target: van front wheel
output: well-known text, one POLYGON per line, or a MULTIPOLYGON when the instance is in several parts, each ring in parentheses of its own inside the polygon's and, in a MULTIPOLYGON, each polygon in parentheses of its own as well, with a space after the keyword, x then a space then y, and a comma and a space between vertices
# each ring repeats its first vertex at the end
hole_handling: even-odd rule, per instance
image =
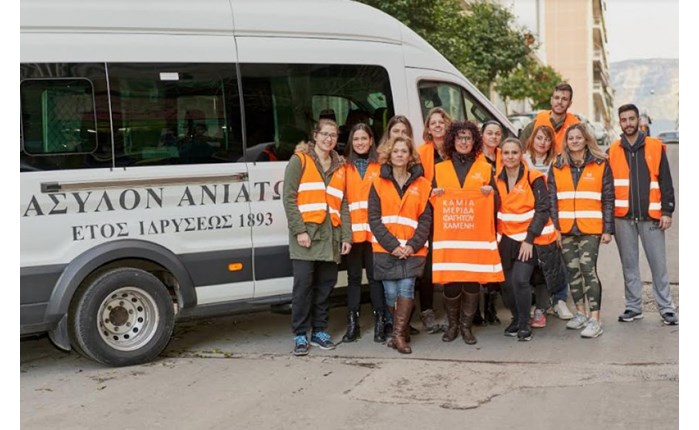
POLYGON ((173 301, 167 289, 160 280, 146 271, 130 268, 121 268, 106 272, 81 288, 72 303, 70 311, 70 334, 76 350, 89 358, 110 366, 126 366, 147 362, 158 356, 168 344, 174 327, 174 312, 173 301))

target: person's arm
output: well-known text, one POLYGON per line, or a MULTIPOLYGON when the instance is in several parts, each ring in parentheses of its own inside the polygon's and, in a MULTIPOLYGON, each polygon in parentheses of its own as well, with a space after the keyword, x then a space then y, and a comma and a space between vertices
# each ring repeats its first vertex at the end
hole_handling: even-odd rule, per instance
POLYGON ((414 253, 415 252, 423 247, 427 241, 431 232, 432 227, 433 215, 432 206, 430 202, 428 201, 425 209, 418 219, 418 225, 412 238, 408 240, 406 245, 412 247, 414 253))
POLYGON ((609 163, 605 160, 605 167, 603 175, 602 190, 602 203, 603 225, 603 233, 611 235, 615 233, 614 209, 615 211, 615 197, 614 180, 611 167, 609 163))
POLYGON ((548 192, 550 207, 549 205, 550 215, 553 223, 556 230, 560 232, 560 227, 558 215, 557 187, 556 187, 554 171, 555 167, 553 165, 549 171, 548 180, 548 192))
POLYGON ((368 209, 369 223, 372 234, 381 246, 390 253, 396 248, 400 246, 400 243, 394 235, 390 233, 382 221, 382 215, 380 199, 372 183, 369 195, 368 204, 368 209))
POLYGON ((524 241, 530 244, 532 244, 535 238, 540 235, 550 215, 550 206, 548 192, 543 176, 532 181, 531 186, 535 199, 535 211, 534 216, 527 230, 527 234, 524 241))
POLYGON ((659 169, 659 176, 658 180, 661 193, 661 212, 663 216, 673 217, 672 216, 675 210, 675 204, 674 187, 672 181, 671 172, 668 159, 664 148, 661 152, 661 157, 659 169))
POLYGON ((298 208, 297 200, 298 188, 302 174, 303 169, 300 160, 298 156, 292 156, 286 168, 284 177, 283 192, 283 204, 287 219, 289 231, 295 236, 307 232, 306 227, 301 214, 298 208))

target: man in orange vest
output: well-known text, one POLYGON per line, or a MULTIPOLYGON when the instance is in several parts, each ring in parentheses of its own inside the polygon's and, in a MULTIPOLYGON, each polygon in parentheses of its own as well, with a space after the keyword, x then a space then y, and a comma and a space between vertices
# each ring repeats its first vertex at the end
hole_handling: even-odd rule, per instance
POLYGON ((556 154, 560 154, 563 147, 563 137, 568 126, 579 123, 580 119, 575 115, 567 112, 572 103, 573 90, 570 84, 566 83, 559 83, 555 88, 550 100, 551 110, 547 110, 539 112, 535 119, 526 126, 520 137, 521 142, 526 143, 534 129, 540 125, 547 125, 553 128, 555 132, 555 150, 556 154))
POLYGON ((675 204, 674 189, 665 146, 660 140, 648 136, 639 129, 639 110, 634 104, 625 104, 618 109, 619 120, 623 135, 609 147, 609 161, 614 178, 615 192, 615 238, 621 259, 624 277, 626 310, 619 317, 619 321, 629 322, 643 318, 642 307, 642 285, 639 268, 639 252, 638 241, 639 236, 652 274, 654 296, 664 324, 669 325, 679 324, 670 289, 666 264, 665 243, 664 231, 671 227, 675 204))

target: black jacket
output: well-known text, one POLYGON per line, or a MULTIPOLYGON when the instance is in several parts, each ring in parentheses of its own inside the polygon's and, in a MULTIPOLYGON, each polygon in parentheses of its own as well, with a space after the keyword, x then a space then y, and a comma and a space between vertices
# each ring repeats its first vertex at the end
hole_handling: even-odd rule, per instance
MULTIPOLYGON (((591 163, 605 164, 602 183, 602 197, 603 233, 614 234, 614 204, 615 198, 614 185, 614 181, 611 169, 607 160, 601 160, 595 158, 587 151, 584 164, 578 167, 570 165, 574 186, 577 187, 578 181, 583 171, 585 166, 591 163)), ((554 172, 550 171, 548 178, 548 189, 551 206, 551 217, 556 229, 560 231, 560 227, 558 215, 558 208, 557 189, 554 172)), ((574 235, 579 236, 584 234, 579 231, 576 221, 568 235, 574 235)), ((561 169, 563 165, 560 155, 552 167, 555 169, 561 169)))
MULTIPOLYGON (((630 189, 629 196, 629 210, 623 218, 641 220, 651 220, 648 214, 649 200, 650 175, 645 159, 645 135, 642 131, 632 146, 622 134, 620 140, 629 168, 630 189)), ((658 181, 661 193, 661 213, 665 216, 672 216, 675 209, 675 201, 674 190, 669 163, 665 151, 661 151, 661 156, 658 181)))
MULTIPOLYGON (((426 257, 413 255, 405 259, 400 259, 389 253, 401 244, 396 237, 388 231, 387 227, 383 224, 382 218, 380 197, 372 184, 368 200, 368 212, 370 229, 378 242, 388 253, 378 252, 374 254, 374 280, 394 280, 415 277, 422 277, 426 262, 426 257)), ((424 246, 431 232, 433 216, 431 204, 428 202, 424 212, 418 217, 418 225, 413 236, 407 242, 416 252, 424 246)), ((398 193, 401 198, 407 189, 418 177, 423 176, 422 165, 415 165, 410 170, 410 177, 402 188, 398 185, 393 176, 391 166, 386 164, 381 167, 380 178, 391 179, 398 193)))

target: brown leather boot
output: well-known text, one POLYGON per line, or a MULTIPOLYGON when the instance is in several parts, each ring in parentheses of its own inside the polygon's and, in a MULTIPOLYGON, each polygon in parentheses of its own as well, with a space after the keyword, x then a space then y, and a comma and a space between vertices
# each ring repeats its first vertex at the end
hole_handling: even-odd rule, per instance
POLYGON ((479 293, 470 293, 462 291, 461 296, 461 308, 460 325, 462 337, 465 343, 470 345, 478 343, 471 330, 473 325, 473 318, 476 313, 479 300, 479 293))
POLYGON ((454 298, 449 298, 443 295, 443 299, 445 307, 445 311, 448 322, 448 327, 442 337, 442 341, 447 342, 453 341, 459 335, 459 322, 461 306, 461 295, 454 298))
POLYGON ((401 354, 411 354, 412 350, 407 339, 410 315, 414 305, 414 299, 399 296, 397 299, 396 306, 394 324, 394 346, 401 354))

